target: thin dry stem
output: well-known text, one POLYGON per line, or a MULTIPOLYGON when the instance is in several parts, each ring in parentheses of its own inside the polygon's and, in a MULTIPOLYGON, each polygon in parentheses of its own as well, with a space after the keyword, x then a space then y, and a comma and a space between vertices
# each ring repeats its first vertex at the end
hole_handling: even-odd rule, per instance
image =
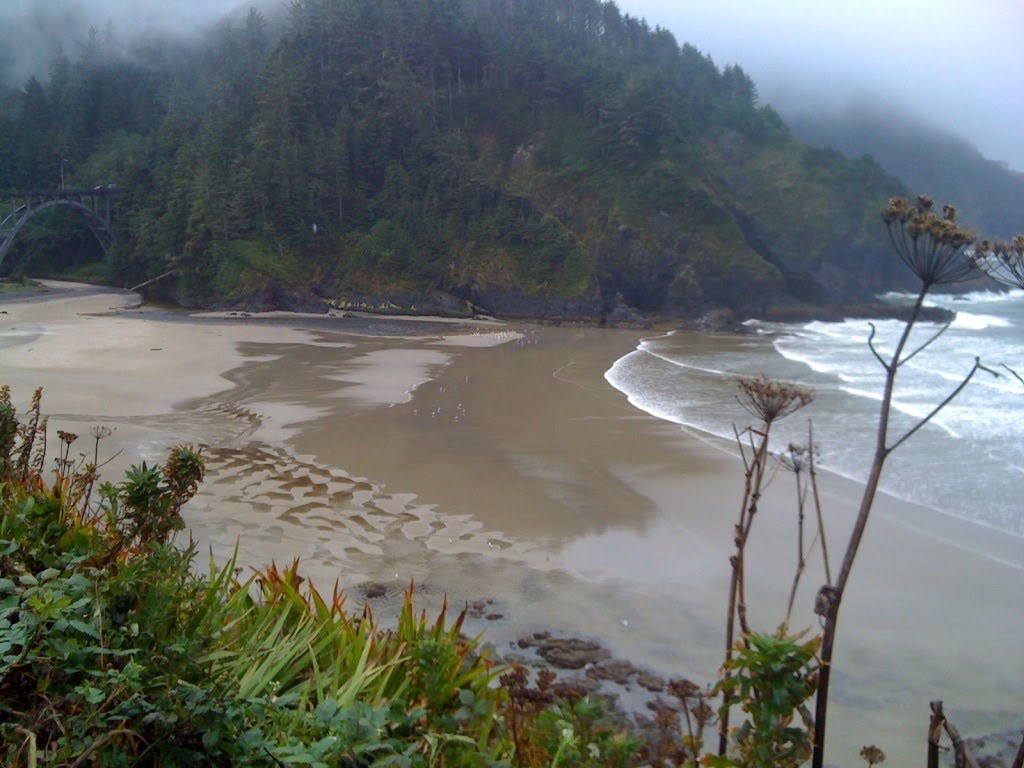
MULTIPOLYGON (((750 634, 745 595, 745 550, 765 485, 770 434, 773 423, 807 405, 813 398, 812 391, 790 384, 771 380, 763 375, 755 378, 741 378, 737 380, 738 389, 737 402, 760 421, 759 429, 750 428, 742 432, 734 431, 744 467, 744 492, 734 538, 735 552, 730 558, 731 572, 726 629, 725 667, 733 656, 737 618, 743 635, 750 634), (744 435, 749 442, 749 456, 743 440, 744 435)), ((719 755, 727 751, 729 715, 732 699, 730 693, 724 693, 719 728, 719 755)), ((723 680, 729 680, 730 674, 727 668, 722 672, 723 680)))
POLYGON ((805 512, 808 488, 802 474, 807 465, 809 451, 801 446, 790 444, 782 460, 783 466, 794 475, 798 518, 797 535, 797 564, 789 596, 784 623, 788 626, 790 622, 797 592, 801 578, 806 567, 806 554, 804 542, 804 534, 805 512))
POLYGON ((809 473, 818 527, 818 537, 821 543, 824 569, 826 577, 826 585, 832 586, 832 579, 826 534, 817 482, 817 475, 815 463, 815 453, 812 423, 808 420, 808 443, 810 447, 809 456, 809 473))
POLYGON ((953 321, 951 320, 944 325, 931 337, 912 352, 907 355, 897 362, 897 366, 901 366, 905 364, 936 341, 941 336, 951 327, 953 321))

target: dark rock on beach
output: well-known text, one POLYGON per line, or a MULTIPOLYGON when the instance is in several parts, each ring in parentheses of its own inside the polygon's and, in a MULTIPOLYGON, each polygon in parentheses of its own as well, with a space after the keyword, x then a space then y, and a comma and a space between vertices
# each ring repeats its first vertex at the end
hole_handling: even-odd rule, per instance
POLYGON ((363 590, 364 594, 367 599, 376 599, 384 597, 387 595, 388 589, 386 585, 375 582, 371 582, 363 585, 363 590))
POLYGON ((518 642, 519 647, 524 648, 534 647, 539 656, 554 667, 565 669, 582 669, 588 665, 604 661, 611 658, 610 652, 599 644, 593 641, 574 638, 552 638, 544 633, 538 633, 533 636, 521 638, 518 642))

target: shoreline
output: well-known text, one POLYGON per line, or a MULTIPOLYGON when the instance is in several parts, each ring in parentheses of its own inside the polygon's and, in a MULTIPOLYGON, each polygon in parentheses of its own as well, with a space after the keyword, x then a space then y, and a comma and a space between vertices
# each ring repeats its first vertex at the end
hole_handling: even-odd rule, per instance
MULTIPOLYGON (((47 385, 44 410, 55 404, 85 425, 96 415, 119 414, 117 438, 133 460, 163 460, 161 444, 195 436, 211 447, 211 473, 186 516, 201 547, 229 553, 241 535, 244 562, 261 565, 303 557, 304 571, 325 590, 339 576, 354 599, 370 582, 385 585, 374 610, 393 611, 402 588, 415 579, 425 606, 486 600, 497 620, 472 619, 466 627, 486 634, 501 651, 528 632, 554 629, 559 635, 597 638, 616 655, 658 672, 710 680, 719 663, 732 525, 739 500, 738 463, 712 441, 638 410, 604 380, 604 371, 649 331, 530 328, 494 347, 466 346, 472 335, 358 336, 305 323, 160 322, 156 316, 59 315, 55 304, 38 315, 40 354, 64 353, 35 361, 24 350, 3 359, 4 376, 20 361, 20 381, 47 385), (117 355, 142 354, 157 342, 175 359, 163 366, 130 368, 123 384, 150 397, 145 415, 133 412, 107 377, 89 377, 78 366, 112 359, 106 334, 114 334, 117 355), (87 383, 92 406, 73 413, 60 393, 87 383), (384 402, 366 395, 375 378, 395 385, 384 402)), ((978 735, 1011 724, 1024 669, 1005 641, 1024 632, 1024 575, 917 534, 903 524, 909 506, 888 498, 873 516, 847 599, 837 647, 835 722, 830 736, 830 762, 854 763, 860 744, 876 742, 896 761, 919 760, 928 699, 942 698, 963 732, 978 735), (959 632, 960 621, 973 627, 969 644, 959 632)), ((792 578, 790 489, 779 488, 753 534, 750 568, 764 577, 751 587, 752 614, 758 626, 773 626, 792 578)), ((838 543, 849 518, 852 482, 836 477, 823 484, 838 543)), ((811 570, 798 597, 805 610, 793 626, 814 626, 807 604, 821 577, 811 570)))
MULTIPOLYGON (((877 493, 883 505, 900 507, 904 513, 900 518, 891 518, 923 536, 935 539, 1017 570, 1024 570, 1024 534, 1002 528, 983 520, 973 519, 898 493, 882 486, 877 493), (945 522, 936 529, 933 524, 935 515, 940 515, 945 522), (950 529, 943 536, 942 528, 950 529)), ((715 432, 696 424, 678 420, 667 414, 657 413, 637 403, 632 395, 616 386, 608 376, 614 369, 614 365, 606 372, 605 379, 611 387, 620 392, 635 409, 654 418, 676 426, 715 450, 722 452, 736 462, 740 461, 734 438, 715 432)), ((819 460, 817 468, 820 474, 833 478, 832 482, 845 484, 854 497, 860 498, 865 480, 819 460)), ((641 342, 668 337, 677 331, 670 331, 665 333, 641 338, 641 342)), ((633 351, 640 352, 639 346, 633 351)))

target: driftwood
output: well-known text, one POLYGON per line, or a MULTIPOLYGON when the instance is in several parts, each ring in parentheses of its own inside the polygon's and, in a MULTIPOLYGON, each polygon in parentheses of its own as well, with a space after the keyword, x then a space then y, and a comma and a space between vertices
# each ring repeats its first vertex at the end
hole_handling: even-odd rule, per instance
POLYGON ((1020 747, 1019 747, 1013 762, 1011 768, 1024 768, 1024 740, 1023 738, 1020 747))
MULTIPOLYGON (((928 768, 937 768, 938 762, 939 741, 941 737, 941 731, 945 730, 951 741, 954 753, 954 764, 956 768, 980 768, 979 762, 961 736, 958 730, 948 719, 944 714, 942 701, 932 701, 930 705, 932 712, 929 730, 928 757, 928 768)), ((1024 754, 1019 753, 1018 758, 1024 761, 1024 754)))
POLYGON ((167 277, 174 273, 177 269, 172 269, 162 274, 150 279, 128 289, 133 292, 167 277))
POLYGON ((942 704, 938 702, 938 713, 936 710, 936 702, 931 702, 932 713, 930 717, 929 723, 927 745, 927 768, 939 768, 939 757, 940 747, 939 743, 941 736, 943 718, 940 713, 942 704))

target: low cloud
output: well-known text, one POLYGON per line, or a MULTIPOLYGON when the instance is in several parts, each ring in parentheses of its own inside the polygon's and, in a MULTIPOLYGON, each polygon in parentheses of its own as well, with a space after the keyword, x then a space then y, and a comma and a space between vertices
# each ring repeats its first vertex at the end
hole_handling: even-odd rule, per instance
POLYGON ((184 39, 195 37, 224 17, 236 15, 261 2, 241 0, 3 0, 0 4, 0 77, 9 84, 20 84, 30 76, 45 77, 53 60, 63 52, 73 58, 87 44, 90 27, 102 32, 109 29, 118 45, 127 47, 137 40, 155 36, 167 36, 184 39))
POLYGON ((963 137, 990 158, 1024 171, 1024 145, 1017 136, 1018 126, 1024 124, 1024 100, 1020 92, 1020 73, 1024 71, 1024 47, 1018 39, 1024 26, 1024 4, 1017 0, 900 0, 860 0, 843 4, 818 0, 618 0, 621 9, 670 30, 680 43, 689 42, 711 55, 718 65, 739 64, 756 81, 763 102, 770 103, 785 115, 817 110, 840 111, 866 103, 878 104, 963 137))

